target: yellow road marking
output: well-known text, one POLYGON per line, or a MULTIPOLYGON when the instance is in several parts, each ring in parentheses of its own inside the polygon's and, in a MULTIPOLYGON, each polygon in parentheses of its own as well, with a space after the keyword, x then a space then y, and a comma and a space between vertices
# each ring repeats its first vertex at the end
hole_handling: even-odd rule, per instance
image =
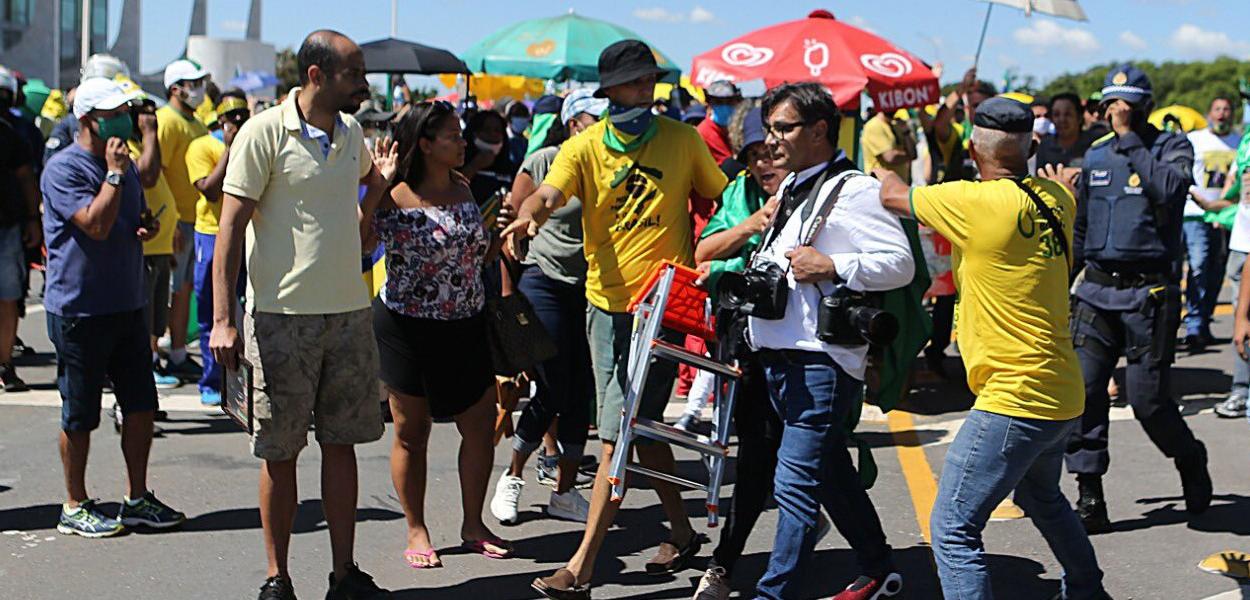
POLYGON ((887 420, 889 429, 892 434, 904 477, 910 493, 918 524, 925 542, 930 544, 930 515, 937 493, 937 482, 916 432, 912 414, 897 409, 888 413, 887 420))

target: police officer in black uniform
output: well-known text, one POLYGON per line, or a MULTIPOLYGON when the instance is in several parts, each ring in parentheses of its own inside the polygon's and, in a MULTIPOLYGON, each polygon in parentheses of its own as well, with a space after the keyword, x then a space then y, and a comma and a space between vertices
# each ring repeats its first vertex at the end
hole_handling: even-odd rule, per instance
POLYGON ((1173 459, 1180 474, 1187 512, 1194 515, 1205 511, 1211 502, 1212 484, 1207 468, 1207 451, 1183 420, 1170 391, 1170 374, 1180 317, 1179 286, 1183 208, 1192 177, 1193 150, 1185 135, 1161 131, 1146 122, 1153 104, 1151 83, 1145 74, 1129 64, 1112 69, 1105 79, 1102 105, 1114 131, 1094 143, 1086 154, 1078 185, 1078 209, 1074 238, 1076 269, 1085 268, 1084 279, 1076 288, 1072 323, 1074 340, 1086 384, 1086 409, 1081 426, 1067 447, 1066 466, 1077 478, 1080 496, 1076 509, 1090 534, 1111 530, 1100 479, 1109 467, 1107 383, 1121 354, 1127 358, 1126 395, 1136 417, 1153 443, 1168 457, 1173 459))

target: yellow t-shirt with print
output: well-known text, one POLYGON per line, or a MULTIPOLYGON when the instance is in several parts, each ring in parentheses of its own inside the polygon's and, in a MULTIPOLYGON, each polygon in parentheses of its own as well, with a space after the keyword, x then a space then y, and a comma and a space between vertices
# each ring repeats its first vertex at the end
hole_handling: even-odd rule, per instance
MULTIPOLYGON (((657 130, 649 142, 626 154, 608 148, 603 141, 609 122, 602 120, 563 144, 543 182, 559 189, 565 198, 580 197, 583 207, 584 252, 588 263, 586 297, 591 304, 608 312, 626 312, 630 300, 659 261, 667 259, 687 266, 693 263, 691 220, 687 202, 692 192, 708 198, 717 198, 728 182, 695 128, 664 117, 657 117, 657 130)), ((613 128, 619 138, 627 142, 632 138, 613 128)))
MULTIPOLYGON (((214 171, 226 148, 224 143, 209 134, 193 140, 189 146, 186 155, 186 163, 189 179, 193 183, 208 176, 214 171)), ((217 201, 210 202, 200 193, 195 206, 195 232, 213 235, 218 234, 221 209, 220 197, 217 201)))
POLYGON ((209 134, 207 128, 193 116, 185 116, 171 105, 167 105, 157 110, 158 138, 161 150, 161 159, 162 169, 169 187, 174 196, 178 211, 178 220, 184 223, 193 223, 195 219, 195 204, 200 192, 192 185, 187 172, 186 161, 186 152, 192 140, 209 134))
POLYGON ((897 147, 901 146, 898 142, 890 121, 875 116, 865 121, 861 134, 861 146, 863 153, 864 172, 870 172, 875 168, 883 168, 891 171, 898 175, 906 182, 911 182, 911 165, 909 161, 898 165, 888 165, 881 162, 879 156, 897 147))
MULTIPOLYGON (((178 216, 173 195, 162 172, 158 176, 155 185, 143 189, 146 205, 153 215, 158 215, 159 229, 158 233, 154 238, 143 243, 143 252, 145 256, 173 255, 173 242, 178 216)), ((143 149, 141 141, 129 139, 128 144, 132 160, 138 161, 143 149)), ((192 243, 189 239, 185 243, 192 243)))
MULTIPOLYGON (((974 408, 1006 416, 1047 420, 1066 420, 1082 415, 1085 399, 1083 377, 1069 330, 1069 262, 1049 227, 1028 196, 1010 180, 1000 179, 984 182, 960 181, 918 188, 911 192, 912 212, 919 221, 937 231, 952 243, 954 279, 959 293, 957 331, 970 389, 978 396, 974 408)), ((1070 244, 1077 203, 1058 182, 1027 177, 1024 181, 1059 217, 1070 244)))

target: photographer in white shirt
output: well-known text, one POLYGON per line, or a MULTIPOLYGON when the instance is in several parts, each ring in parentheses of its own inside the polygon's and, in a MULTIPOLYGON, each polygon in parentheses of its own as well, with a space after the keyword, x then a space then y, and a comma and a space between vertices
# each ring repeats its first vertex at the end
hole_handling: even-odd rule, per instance
MULTIPOLYGON (((837 332, 820 331, 822 304, 826 296, 845 297, 900 288, 910 283, 915 270, 910 246, 899 219, 884 210, 879 201, 880 183, 858 171, 836 146, 839 114, 831 95, 819 84, 786 84, 770 91, 763 101, 764 120, 774 164, 792 172, 783 184, 776 216, 747 271, 782 271, 787 291, 771 294, 772 299, 785 295, 783 313, 766 298, 744 298, 757 309, 748 320, 748 340, 765 368, 770 396, 785 427, 775 479, 775 495, 779 510, 776 538, 768 570, 758 584, 757 595, 762 598, 797 598, 806 565, 814 546, 818 510, 823 505, 855 551, 862 575, 834 599, 863 594, 877 598, 893 597, 901 592, 902 579, 895 571, 878 515, 863 487, 846 446, 845 420, 851 407, 861 401, 868 346, 848 324, 845 314, 825 321, 841 323, 837 332)), ((861 306, 866 299, 860 298, 850 303, 861 306)))

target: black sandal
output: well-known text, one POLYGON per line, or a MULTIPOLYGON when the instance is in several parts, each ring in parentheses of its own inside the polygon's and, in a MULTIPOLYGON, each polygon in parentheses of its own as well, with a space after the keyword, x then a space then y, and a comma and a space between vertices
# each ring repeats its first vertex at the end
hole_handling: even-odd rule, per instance
POLYGON ((536 578, 530 586, 545 597, 555 600, 591 600, 590 583, 580 585, 576 585, 576 576, 569 570, 561 567, 553 575, 543 578, 536 578))
POLYGON ((685 547, 679 547, 671 542, 663 542, 659 547, 656 554, 645 566, 646 573, 650 575, 665 575, 680 572, 686 568, 690 560, 698 554, 704 540, 702 534, 693 534, 685 547))

